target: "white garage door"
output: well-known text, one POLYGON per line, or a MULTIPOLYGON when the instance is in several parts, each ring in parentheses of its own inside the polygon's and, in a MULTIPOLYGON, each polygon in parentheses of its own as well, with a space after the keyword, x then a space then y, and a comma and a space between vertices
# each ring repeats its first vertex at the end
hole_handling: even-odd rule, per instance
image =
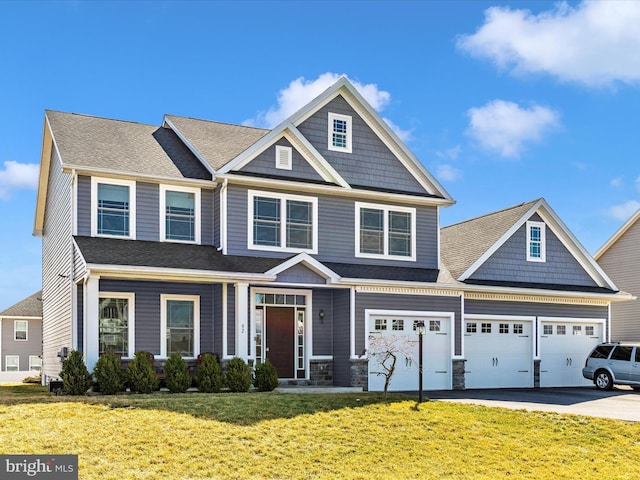
POLYGON ((465 367, 465 388, 517 388, 533 386, 532 325, 532 321, 510 320, 506 318, 504 320, 476 319, 465 321, 464 344, 466 362, 465 367))
POLYGON ((582 369, 591 350, 599 343, 603 341, 603 324, 584 321, 567 322, 563 321, 545 321, 541 322, 540 355, 541 360, 540 369, 540 387, 578 386, 590 386, 592 382, 583 378, 582 369))
POLYGON ((383 355, 375 354, 375 350, 381 351, 381 346, 393 344, 391 350, 400 351, 397 355, 396 367, 390 382, 389 391, 418 391, 419 379, 418 335, 415 330, 415 322, 419 319, 424 321, 426 330, 423 339, 423 390, 443 390, 451 388, 451 355, 450 351, 451 337, 450 318, 376 315, 369 317, 369 327, 368 331, 370 340, 368 385, 369 391, 384 391, 385 376, 381 374, 385 370, 382 364, 383 355))

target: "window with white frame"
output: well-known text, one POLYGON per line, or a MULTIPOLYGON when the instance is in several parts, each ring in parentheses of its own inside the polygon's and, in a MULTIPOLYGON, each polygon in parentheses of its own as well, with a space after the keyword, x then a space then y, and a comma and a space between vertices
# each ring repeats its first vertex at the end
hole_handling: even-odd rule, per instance
POLYGON ((350 116, 333 113, 328 113, 328 150, 337 151, 348 153, 352 153, 352 117, 350 116))
POLYGON ((28 321, 24 320, 14 320, 14 341, 28 341, 28 321))
POLYGON ((317 253, 317 198, 292 195, 277 194, 255 191, 249 191, 249 205, 248 248, 253 249, 279 251, 317 253))
POLYGON ((545 239, 546 235, 546 226, 543 222, 531 221, 526 222, 527 236, 527 261, 542 262, 546 262, 546 243, 545 239))
POLYGON ((201 209, 200 194, 200 189, 195 188, 160 185, 160 236, 161 240, 190 243, 200 243, 200 213, 201 209))
POLYGON ((134 332, 134 293, 120 293, 100 292, 99 298, 98 329, 99 354, 110 352, 123 357, 133 357, 135 349, 134 341, 135 337, 134 332))
POLYGON ((276 145, 276 169, 292 170, 292 147, 276 145))
POLYGON ((5 356, 5 371, 9 372, 10 371, 19 371, 19 356, 17 355, 9 355, 5 356))
POLYGON ((135 239, 135 182, 112 179, 104 179, 92 177, 91 199, 92 203, 92 236, 107 236, 129 238, 135 239))
POLYGON ((29 358, 29 370, 35 372, 40 372, 42 368, 42 359, 40 356, 36 355, 30 355, 29 358))
POLYGON ((385 206, 356 202, 356 250, 355 255, 358 257, 398 259, 403 260, 415 260, 415 236, 416 212, 414 208, 391 206, 385 206))
POLYGON ((161 295, 161 356, 167 357, 173 353, 179 353, 182 357, 195 358, 199 353, 199 338, 200 326, 199 297, 182 295, 161 295))

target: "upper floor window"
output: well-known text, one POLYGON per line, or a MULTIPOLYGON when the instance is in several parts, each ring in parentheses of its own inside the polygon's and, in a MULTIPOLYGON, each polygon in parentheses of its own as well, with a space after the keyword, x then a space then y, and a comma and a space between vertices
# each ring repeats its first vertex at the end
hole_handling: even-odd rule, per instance
POLYGON ((28 322, 25 320, 15 320, 14 323, 14 340, 19 341, 24 341, 28 340, 28 322))
POLYGON ((317 199, 312 197, 305 197, 293 195, 274 194, 263 192, 249 191, 249 204, 248 249, 274 250, 296 252, 305 251, 311 253, 317 253, 317 199))
POLYGON ((403 260, 415 260, 415 224, 416 210, 412 208, 358 203, 356 205, 356 257, 378 258, 380 257, 403 260))
POLYGON ((545 225, 543 222, 530 221, 526 222, 527 236, 527 261, 546 262, 545 225))
POLYGON ((352 149, 352 119, 350 116, 332 113, 329 113, 328 118, 328 149, 331 150, 351 153, 352 149))
POLYGON ((111 179, 103 179, 92 177, 92 235, 135 238, 135 182, 111 179))
POLYGON ((168 186, 160 185, 160 238, 162 240, 192 243, 200 243, 200 190, 195 188, 168 186))

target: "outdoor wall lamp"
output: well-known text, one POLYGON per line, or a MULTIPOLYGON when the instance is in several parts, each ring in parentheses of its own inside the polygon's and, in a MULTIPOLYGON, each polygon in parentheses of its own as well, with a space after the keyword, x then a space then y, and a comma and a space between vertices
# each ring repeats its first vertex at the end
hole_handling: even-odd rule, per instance
POLYGON ((322 308, 319 312, 319 318, 321 323, 323 323, 325 315, 325 313, 323 309, 322 308))

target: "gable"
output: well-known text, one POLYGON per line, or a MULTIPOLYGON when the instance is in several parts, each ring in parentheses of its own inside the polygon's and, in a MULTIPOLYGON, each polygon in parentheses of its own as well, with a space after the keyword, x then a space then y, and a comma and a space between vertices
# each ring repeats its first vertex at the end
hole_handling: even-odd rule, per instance
POLYGON ((338 95, 296 127, 312 145, 341 176, 353 187, 367 187, 422 194, 429 194, 411 173, 351 106, 342 95, 338 95), (328 149, 328 124, 329 112, 352 117, 352 153, 347 153, 328 149))
POLYGON ((237 171, 260 176, 273 177, 282 177, 301 180, 323 182, 325 181, 309 162, 305 158, 298 149, 296 149, 288 139, 283 136, 245 165, 237 171), (292 156, 290 169, 280 168, 276 168, 276 147, 286 147, 291 149, 292 156))
POLYGON ((554 232, 550 225, 545 222, 538 214, 534 214, 527 220, 545 223, 545 235, 546 261, 542 262, 527 261, 527 225, 525 221, 468 279, 472 281, 491 281, 520 283, 583 286, 593 287, 598 286, 554 232))
POLYGON ((325 284, 328 282, 324 277, 313 271, 306 266, 299 263, 277 274, 276 282, 285 283, 310 284, 325 284))

